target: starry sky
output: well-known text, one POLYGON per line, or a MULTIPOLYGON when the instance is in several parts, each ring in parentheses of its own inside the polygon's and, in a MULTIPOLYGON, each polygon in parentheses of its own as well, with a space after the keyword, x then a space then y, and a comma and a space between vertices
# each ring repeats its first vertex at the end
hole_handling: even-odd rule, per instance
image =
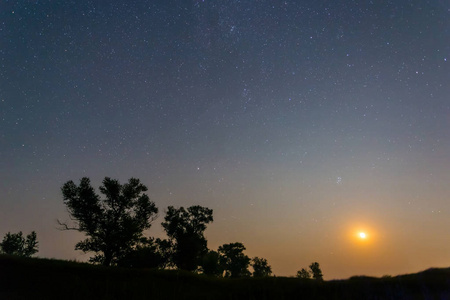
POLYGON ((40 244, 38 256, 82 260, 90 257, 73 249, 82 234, 57 231, 56 219, 68 220, 60 189, 65 182, 87 176, 97 188, 106 175, 124 182, 136 176, 149 188, 148 193, 161 212, 147 235, 165 237, 160 225, 166 206, 203 205, 213 209, 215 221, 206 230, 209 248, 215 249, 224 243, 241 242, 247 247, 246 254, 267 258, 276 275, 288 276, 318 260, 327 280, 361 274, 377 276, 416 272, 431 267, 450 266, 450 5, 447 0, 375 1, 161 0, 119 1, 0 1, 0 233, 36 230, 40 244), (368 234, 365 240, 355 237, 360 230, 368 234))

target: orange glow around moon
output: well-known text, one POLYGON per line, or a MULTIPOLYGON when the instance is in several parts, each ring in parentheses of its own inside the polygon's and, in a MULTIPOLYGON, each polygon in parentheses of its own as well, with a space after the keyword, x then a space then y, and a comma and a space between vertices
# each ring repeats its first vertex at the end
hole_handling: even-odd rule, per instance
POLYGON ((346 230, 347 242, 351 245, 355 247, 360 250, 365 249, 366 252, 369 248, 373 249, 380 246, 379 231, 374 223, 369 221, 364 221, 348 223, 346 230))

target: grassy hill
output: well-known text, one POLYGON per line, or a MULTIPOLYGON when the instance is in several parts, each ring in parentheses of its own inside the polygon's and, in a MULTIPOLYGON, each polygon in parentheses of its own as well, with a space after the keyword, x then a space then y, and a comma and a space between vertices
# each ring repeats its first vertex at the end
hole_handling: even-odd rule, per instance
POLYGON ((179 271, 141 270, 102 267, 81 263, 44 259, 27 259, 0 255, 0 299, 166 299, 225 299, 229 300, 240 299, 250 300, 279 299, 450 299, 450 269, 431 269, 420 273, 386 278, 356 277, 346 280, 327 281, 320 283, 313 280, 302 280, 294 278, 278 277, 258 279, 251 278, 234 280, 226 279, 216 279, 179 271))

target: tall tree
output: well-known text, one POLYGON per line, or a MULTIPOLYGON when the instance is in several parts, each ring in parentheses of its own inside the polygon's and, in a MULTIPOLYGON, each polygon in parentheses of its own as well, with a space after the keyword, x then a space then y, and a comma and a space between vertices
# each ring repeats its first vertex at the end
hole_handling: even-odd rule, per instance
POLYGON ((235 243, 225 244, 219 247, 218 251, 220 255, 220 263, 222 267, 225 271, 225 277, 237 278, 240 277, 247 277, 251 274, 248 269, 250 262, 250 258, 242 252, 246 249, 242 243, 237 242, 235 243))
POLYGON ((109 266, 133 249, 138 242, 143 236, 143 231, 149 228, 158 211, 155 205, 144 192, 147 191, 147 187, 140 183, 139 179, 132 178, 125 184, 120 184, 118 180, 105 177, 100 191, 104 198, 97 195, 88 178, 84 176, 78 186, 72 181, 66 182, 62 188, 63 197, 73 224, 58 221, 62 230, 76 230, 84 233, 89 237, 77 243, 74 249, 86 252, 95 252, 95 256, 90 258, 90 262, 99 263, 109 266))
POLYGON ((318 262, 313 262, 309 267, 311 271, 312 275, 313 278, 319 281, 323 281, 323 275, 318 262))
POLYGON ((254 271, 253 272, 253 277, 266 277, 271 276, 272 272, 271 266, 269 265, 267 260, 263 258, 255 257, 251 259, 251 264, 254 271))
POLYGON ((11 255, 15 255, 25 257, 30 257, 34 254, 38 252, 38 245, 36 231, 32 231, 28 236, 24 237, 21 231, 19 233, 15 233, 11 234, 10 232, 7 233, 0 244, 0 249, 2 253, 11 255))
POLYGON ((207 224, 213 221, 213 210, 200 206, 192 206, 186 209, 182 207, 176 208, 169 206, 165 218, 165 220, 162 225, 167 235, 173 242, 173 255, 172 260, 176 267, 180 269, 192 271, 196 269, 201 263, 201 259, 207 252, 207 241, 204 236, 204 232, 207 224))

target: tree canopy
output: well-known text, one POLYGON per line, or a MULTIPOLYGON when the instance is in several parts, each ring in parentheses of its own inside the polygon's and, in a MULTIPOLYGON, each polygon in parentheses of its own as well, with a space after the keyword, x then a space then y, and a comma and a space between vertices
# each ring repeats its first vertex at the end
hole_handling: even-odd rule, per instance
POLYGON ((170 240, 173 241, 173 254, 172 259, 175 266, 180 269, 192 271, 196 269, 201 263, 202 258, 208 251, 206 238, 204 237, 204 233, 207 224, 213 221, 213 213, 212 209, 196 205, 198 206, 192 206, 186 209, 184 207, 176 208, 172 206, 169 206, 162 226, 170 240))
POLYGON ((139 179, 132 178, 125 184, 120 184, 118 180, 107 178, 106 176, 100 189, 103 198, 97 195, 88 178, 84 177, 80 180, 80 184, 76 185, 73 181, 66 182, 61 189, 72 223, 58 221, 62 230, 76 230, 84 233, 89 237, 77 243, 74 249, 86 252, 92 252, 96 253, 94 257, 90 258, 91 262, 107 265, 116 264, 118 260, 131 251, 143 236, 143 231, 149 228, 158 211, 155 205, 144 192, 147 191, 147 187, 140 183, 139 179))
POLYGON ((213 250, 210 250, 204 255, 202 259, 201 266, 203 274, 210 276, 221 277, 223 274, 223 269, 219 261, 220 257, 219 253, 213 250))
POLYGON ((254 271, 253 272, 253 277, 266 277, 271 276, 272 272, 271 266, 269 265, 267 260, 263 258, 255 257, 251 259, 251 264, 254 271))
POLYGON ((238 277, 249 277, 251 273, 248 269, 250 262, 250 258, 242 252, 246 249, 242 243, 236 242, 222 245, 218 248, 218 252, 220 256, 219 260, 222 267, 225 271, 225 277, 237 278, 238 277))
POLYGON ((299 278, 306 279, 310 279, 311 277, 311 273, 307 270, 303 268, 299 271, 298 271, 296 276, 299 278))
POLYGON ((38 252, 38 246, 37 235, 35 231, 33 231, 25 237, 21 231, 20 232, 11 234, 10 232, 7 233, 0 244, 0 249, 2 253, 10 255, 15 255, 25 257, 30 257, 34 254, 38 252))
POLYGON ((312 276, 315 280, 322 281, 323 281, 323 277, 322 270, 321 270, 318 262, 313 262, 309 267, 311 271, 312 275, 312 276))
POLYGON ((309 267, 310 271, 307 270, 303 268, 299 271, 297 272, 296 277, 304 279, 310 279, 312 278, 318 281, 323 281, 323 276, 322 271, 318 262, 313 262, 309 267))

